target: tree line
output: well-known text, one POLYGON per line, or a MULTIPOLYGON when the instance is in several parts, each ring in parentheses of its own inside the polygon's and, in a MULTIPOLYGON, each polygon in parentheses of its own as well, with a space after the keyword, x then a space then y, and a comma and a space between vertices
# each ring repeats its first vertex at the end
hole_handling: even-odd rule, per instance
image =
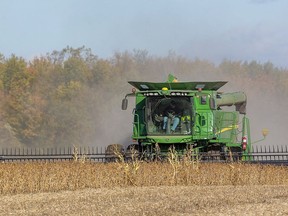
POLYGON ((107 113, 105 121, 114 121, 109 118, 109 112, 120 112, 120 100, 130 88, 126 81, 130 80, 159 82, 165 80, 168 73, 175 74, 180 81, 230 80, 231 85, 254 90, 251 94, 280 94, 288 96, 288 69, 275 67, 271 62, 261 63, 254 61, 238 61, 224 60, 217 65, 206 60, 197 59, 189 59, 171 52, 165 57, 152 56, 145 50, 137 50, 121 52, 115 52, 113 56, 106 59, 100 58, 88 48, 84 47, 77 48, 67 47, 59 51, 55 51, 28 61, 21 57, 14 55, 7 57, 0 55, 0 146, 12 146, 43 147, 81 145, 94 145, 96 137, 102 136, 98 132, 104 120, 103 113, 107 113))

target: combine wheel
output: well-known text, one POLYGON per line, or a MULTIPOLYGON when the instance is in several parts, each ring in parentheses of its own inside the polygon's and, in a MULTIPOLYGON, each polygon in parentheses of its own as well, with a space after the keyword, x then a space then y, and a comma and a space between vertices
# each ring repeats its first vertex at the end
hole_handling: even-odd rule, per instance
POLYGON ((207 160, 213 162, 220 161, 221 157, 220 156, 220 150, 209 150, 207 153, 206 161, 207 160))
POLYGON ((139 150, 139 145, 137 144, 130 144, 127 148, 125 154, 125 161, 134 161, 138 159, 139 159, 140 155, 139 150))
POLYGON ((122 144, 112 144, 108 145, 108 146, 105 151, 105 162, 116 162, 120 160, 123 160, 124 156, 124 149, 122 144))
POLYGON ((242 160, 242 152, 240 147, 233 147, 227 148, 225 147, 221 153, 221 157, 223 161, 224 160, 228 162, 238 162, 242 160))
POLYGON ((240 147, 231 147, 230 149, 229 156, 229 160, 234 162, 238 162, 241 161, 242 157, 242 151, 240 147))
POLYGON ((212 146, 208 148, 206 153, 203 154, 203 159, 211 162, 216 162, 222 160, 223 160, 222 150, 220 146, 219 145, 217 146, 212 146))

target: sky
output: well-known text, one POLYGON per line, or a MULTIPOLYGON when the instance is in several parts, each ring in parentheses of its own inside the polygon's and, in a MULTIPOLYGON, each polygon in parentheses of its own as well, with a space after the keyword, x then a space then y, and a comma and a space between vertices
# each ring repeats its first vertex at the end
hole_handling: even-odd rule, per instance
POLYGON ((282 0, 100 0, 0 0, 0 53, 7 57, 13 54, 29 60, 55 50, 59 51, 68 46, 75 48, 83 46, 91 48, 94 54, 101 58, 110 58, 116 52, 139 50, 147 50, 151 56, 167 56, 171 51, 179 55, 193 59, 197 58, 208 60, 216 64, 224 60, 241 61, 256 61, 260 63, 271 62, 277 67, 288 68, 288 0, 282 0))

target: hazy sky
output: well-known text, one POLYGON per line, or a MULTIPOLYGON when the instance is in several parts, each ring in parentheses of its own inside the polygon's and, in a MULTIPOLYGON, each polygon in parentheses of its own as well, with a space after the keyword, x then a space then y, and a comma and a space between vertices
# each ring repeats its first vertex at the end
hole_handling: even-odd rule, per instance
POLYGON ((30 60, 35 56, 43 55, 54 50, 60 50, 68 45, 76 48, 83 45, 88 48, 101 58, 110 58, 115 51, 133 51, 133 49, 146 49, 150 55, 167 56, 170 50, 177 54, 192 58, 206 59, 218 63, 224 59, 248 61, 255 60, 261 62, 271 61, 275 66, 288 68, 288 0, 282 0, 100 0, 0 0, 0 52, 8 58, 12 53, 30 60))

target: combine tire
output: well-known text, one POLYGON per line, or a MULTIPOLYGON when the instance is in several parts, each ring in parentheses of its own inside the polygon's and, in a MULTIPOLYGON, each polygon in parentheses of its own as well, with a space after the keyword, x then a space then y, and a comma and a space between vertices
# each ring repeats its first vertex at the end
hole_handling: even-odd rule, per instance
POLYGON ((125 153, 125 160, 128 161, 132 161, 138 159, 139 159, 140 154, 139 153, 139 148, 138 144, 132 144, 128 146, 125 153))
POLYGON ((119 144, 112 144, 108 145, 108 146, 105 151, 105 162, 116 162, 122 160, 123 160, 124 156, 124 150, 123 145, 119 144))

